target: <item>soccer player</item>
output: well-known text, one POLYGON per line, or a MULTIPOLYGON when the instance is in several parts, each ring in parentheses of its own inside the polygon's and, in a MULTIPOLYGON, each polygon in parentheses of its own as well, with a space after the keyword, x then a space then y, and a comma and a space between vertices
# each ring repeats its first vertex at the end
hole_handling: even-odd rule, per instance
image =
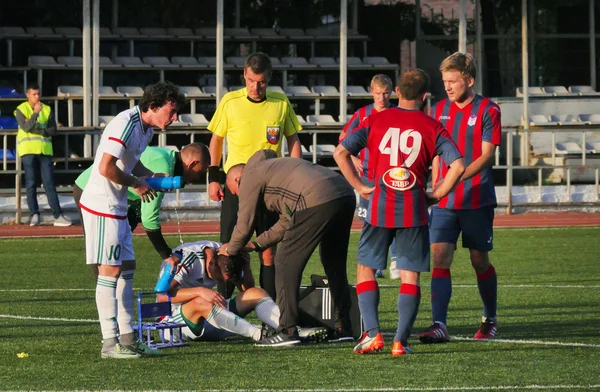
MULTIPOLYGON (((245 62, 243 74, 245 82, 245 88, 225 94, 207 128, 213 133, 210 143, 211 165, 209 169, 209 197, 215 201, 222 201, 220 221, 220 240, 224 243, 229 242, 236 222, 239 206, 239 199, 227 187, 223 190, 219 182, 219 167, 222 156, 223 139, 227 137, 228 154, 223 166, 225 173, 232 167, 238 164, 245 164, 255 152, 264 149, 271 149, 281 156, 281 146, 282 138, 286 138, 291 157, 301 158, 301 145, 296 133, 302 129, 289 101, 285 95, 267 89, 272 73, 272 62, 266 54, 258 52, 248 56, 245 62)), ((274 256, 275 258, 275 247, 259 251, 260 264, 260 286, 266 290, 272 298, 276 298, 274 256)), ((258 236, 277 222, 278 216, 265 211, 257 217, 255 232, 258 236)))
MULTIPOLYGON (((133 277, 135 266, 131 230, 127 221, 127 191, 130 186, 146 202, 156 197, 156 192, 146 184, 145 177, 165 175, 151 172, 139 162, 140 156, 152 139, 154 126, 162 130, 176 120, 178 110, 185 102, 177 87, 170 83, 162 82, 145 87, 144 93, 137 106, 119 113, 106 127, 98 146, 89 180, 80 198, 86 243, 86 264, 97 265, 99 274, 96 286, 96 301, 102 333, 103 343, 101 353, 101 358, 132 359, 145 355, 159 355, 160 351, 150 348, 136 338, 131 325, 133 314, 133 277)), ((179 265, 178 257, 171 257, 166 260, 176 270, 179 265)))
POLYGON ((334 157, 343 174, 361 197, 369 199, 367 214, 359 242, 356 292, 365 330, 360 342, 354 349, 355 354, 364 354, 382 350, 384 343, 380 330, 378 313, 379 301, 379 289, 375 276, 375 269, 385 269, 387 262, 387 250, 395 238, 397 260, 402 280, 397 303, 398 324, 392 348, 392 356, 399 356, 413 352, 407 342, 417 314, 420 301, 420 272, 429 271, 429 261, 430 253, 427 215, 427 206, 448 194, 458 181, 464 170, 462 158, 456 146, 442 125, 419 110, 429 86, 429 76, 421 69, 409 69, 402 74, 397 91, 399 98, 399 107, 370 115, 337 146, 334 157), (441 155, 449 165, 447 177, 432 193, 425 194, 429 167, 435 155, 441 155), (369 156, 369 166, 376 180, 372 187, 362 182, 351 160, 351 156, 365 148, 369 156))
POLYGON ((275 347, 301 343, 298 328, 298 313, 299 291, 303 271, 314 250, 319 246, 319 254, 329 285, 334 304, 336 318, 335 323, 336 329, 328 341, 338 341, 353 340, 350 313, 351 302, 346 267, 349 237, 356 204, 356 195, 343 177, 331 170, 302 159, 288 158, 278 158, 273 150, 262 150, 257 152, 244 164, 234 166, 228 171, 226 183, 232 194, 239 194, 240 206, 236 224, 230 243, 224 245, 218 252, 228 255, 237 255, 241 251, 259 251, 280 243, 280 248, 275 257, 276 285, 281 316, 276 334, 261 340, 257 345, 275 347), (273 227, 250 242, 258 210, 265 209, 279 214, 279 219, 273 227))
MULTIPOLYGON (((446 325, 448 308, 452 291, 450 270, 459 235, 462 231, 462 246, 469 249, 471 263, 476 272, 478 288, 483 304, 483 316, 479 329, 474 336, 475 340, 493 338, 496 333, 497 279, 495 270, 489 259, 488 253, 493 247, 493 227, 494 209, 497 204, 492 174, 495 152, 501 141, 501 110, 494 102, 474 92, 476 69, 472 55, 456 52, 442 62, 440 69, 448 98, 441 101, 432 107, 432 117, 444 124, 451 134, 465 160, 466 170, 455 190, 433 207, 431 218, 431 237, 433 257, 433 266, 431 286, 432 325, 418 337, 424 343, 444 343, 450 340, 446 325)), ((432 165, 434 186, 446 180, 448 163, 443 157, 432 165)))
MULTIPOLYGON (((348 133, 357 128, 360 122, 374 112, 380 112, 390 107, 397 107, 389 102, 393 89, 393 84, 391 80, 387 75, 381 74, 377 74, 372 79, 370 85, 370 92, 373 98, 373 103, 359 109, 354 113, 341 132, 338 141, 342 141, 348 133)), ((362 150, 358 156, 352 156, 351 159, 363 182, 369 186, 373 186, 373 177, 368 165, 369 160, 366 150, 362 150)), ((395 245, 393 242, 390 248, 391 261, 390 266, 390 279, 395 280, 400 278, 396 265, 395 245)), ((357 216, 361 221, 365 219, 368 206, 368 200, 360 197, 357 216)), ((376 270, 376 278, 382 278, 384 275, 384 270, 376 270)))

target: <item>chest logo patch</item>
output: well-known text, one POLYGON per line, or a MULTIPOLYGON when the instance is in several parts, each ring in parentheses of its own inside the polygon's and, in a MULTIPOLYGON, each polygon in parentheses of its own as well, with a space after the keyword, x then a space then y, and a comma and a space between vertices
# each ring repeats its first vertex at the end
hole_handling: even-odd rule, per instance
POLYGON ((280 126, 267 126, 266 130, 266 134, 267 140, 270 144, 276 144, 279 142, 281 133, 280 130, 280 126))
POLYGON ((382 178, 383 183, 389 188, 400 191, 405 191, 411 189, 416 184, 417 178, 415 174, 407 168, 401 167, 392 168, 385 172, 382 178))
POLYGON ((476 124, 477 116, 474 114, 472 114, 468 119, 468 126, 474 126, 476 124))

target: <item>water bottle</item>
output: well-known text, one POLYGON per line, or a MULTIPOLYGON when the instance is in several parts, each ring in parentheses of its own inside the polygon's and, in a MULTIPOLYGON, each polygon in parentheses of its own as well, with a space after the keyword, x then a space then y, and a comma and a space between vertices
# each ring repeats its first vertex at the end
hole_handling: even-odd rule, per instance
MULTIPOLYGON (((160 275, 157 283, 154 289, 155 292, 164 292, 168 291, 175 276, 175 271, 172 271, 172 267, 171 264, 166 264, 162 271, 160 275)), ((179 252, 172 253, 181 260, 183 255, 179 252)))
POLYGON ((149 186, 156 190, 160 190, 162 189, 166 190, 171 189, 179 189, 183 187, 183 182, 181 176, 176 176, 172 177, 157 177, 145 179, 149 186))

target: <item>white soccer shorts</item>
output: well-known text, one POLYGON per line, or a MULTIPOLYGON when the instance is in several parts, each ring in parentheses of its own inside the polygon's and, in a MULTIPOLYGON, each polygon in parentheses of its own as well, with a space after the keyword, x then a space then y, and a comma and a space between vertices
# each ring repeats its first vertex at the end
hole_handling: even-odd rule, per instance
POLYGON ((134 260, 134 255, 131 230, 127 219, 117 219, 96 215, 84 210, 81 211, 85 230, 86 254, 86 264, 93 264, 118 266, 122 265, 122 260, 134 260))

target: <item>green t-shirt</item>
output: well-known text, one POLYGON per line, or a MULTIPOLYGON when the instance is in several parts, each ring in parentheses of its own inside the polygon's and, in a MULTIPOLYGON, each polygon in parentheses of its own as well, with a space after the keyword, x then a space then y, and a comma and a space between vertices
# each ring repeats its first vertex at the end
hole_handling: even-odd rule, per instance
MULTIPOLYGON (((155 147, 147 147, 140 157, 140 161, 146 168, 155 173, 166 173, 173 177, 174 171, 176 159, 176 152, 170 149, 155 147)), ((141 217, 143 227, 148 230, 155 230, 160 229, 160 223, 159 218, 160 208, 164 196, 164 192, 157 192, 157 196, 151 202, 141 202, 141 217)), ((81 173, 74 183, 82 189, 84 189, 89 179, 92 167, 81 173)), ((132 188, 128 188, 128 200, 135 201, 141 198, 134 192, 132 188)))

